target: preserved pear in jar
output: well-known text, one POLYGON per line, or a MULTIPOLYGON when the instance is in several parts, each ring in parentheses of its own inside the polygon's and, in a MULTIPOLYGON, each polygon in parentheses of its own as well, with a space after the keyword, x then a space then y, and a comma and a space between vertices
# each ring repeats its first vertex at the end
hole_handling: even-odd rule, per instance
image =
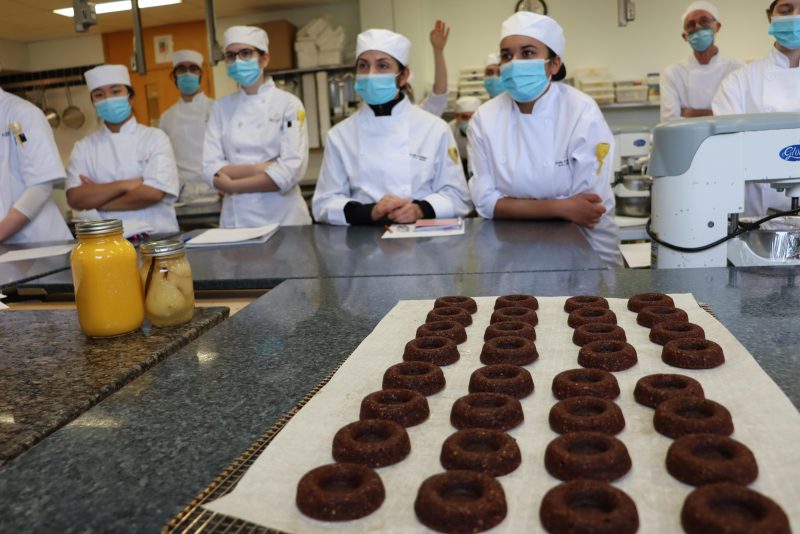
POLYGON ((185 246, 182 242, 171 240, 160 240, 141 244, 140 249, 142 262, 139 273, 144 291, 145 313, 152 325, 159 327, 183 324, 191 320, 194 312, 194 294, 191 268, 186 256, 185 246))

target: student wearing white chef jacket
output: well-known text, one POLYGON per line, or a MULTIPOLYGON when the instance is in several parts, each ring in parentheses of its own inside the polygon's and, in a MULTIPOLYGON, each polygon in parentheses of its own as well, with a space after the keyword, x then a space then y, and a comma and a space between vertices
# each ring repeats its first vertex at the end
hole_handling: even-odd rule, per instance
POLYGON ((518 12, 503 23, 500 44, 501 73, 506 91, 480 107, 470 122, 468 142, 469 159, 472 175, 469 185, 477 211, 482 217, 500 219, 566 219, 578 225, 595 251, 609 265, 621 265, 618 230, 613 218, 615 201, 610 187, 613 156, 613 137, 597 105, 591 98, 571 87, 555 82, 567 76, 562 61, 565 43, 562 29, 552 18, 528 12, 518 12))
POLYGON ((0 243, 13 244, 32 243, 46 241, 71 240, 72 236, 60 212, 51 197, 53 184, 64 179, 65 174, 54 139, 52 130, 41 109, 23 99, 4 91, 0 87, 0 126, 3 130, 0 142, 0 243))
POLYGON ((122 65, 101 65, 84 73, 92 102, 103 124, 100 128, 75 144, 68 165, 66 191, 68 203, 72 208, 85 210, 96 209, 103 219, 120 219, 124 221, 147 224, 153 228, 155 233, 171 233, 179 230, 173 203, 180 192, 177 169, 171 145, 166 134, 161 130, 139 124, 132 112, 133 90, 127 68, 122 65))
POLYGON ((490 97, 493 98, 505 91, 500 74, 500 65, 499 54, 495 53, 491 53, 486 57, 484 65, 484 74, 483 85, 490 97))
MULTIPOLYGON (((434 83, 431 92, 419 103, 419 107, 439 117, 443 115, 448 103, 448 88, 446 63, 444 55, 444 51, 449 35, 450 28, 441 20, 437 20, 429 36, 434 56, 434 83)), ((409 87, 412 81, 413 74, 408 80, 409 87)))
POLYGON ((225 228, 240 227, 255 227, 274 223, 282 225, 304 225, 312 223, 298 184, 305 174, 308 161, 308 135, 305 123, 305 111, 300 100, 293 95, 276 87, 272 79, 264 73, 269 61, 267 32, 259 28, 247 26, 233 26, 224 33, 225 53, 228 74, 242 89, 217 101, 206 131, 203 153, 203 171, 206 180, 224 193, 220 225, 225 228))
POLYGON ((453 136, 456 140, 459 155, 461 159, 465 172, 467 172, 467 158, 468 154, 467 149, 467 135, 469 122, 481 103, 479 98, 468 96, 459 98, 456 102, 456 112, 455 119, 449 122, 453 136))
MULTIPOLYGON (((800 0, 775 0, 770 5, 767 13, 770 23, 769 32, 776 40, 768 56, 753 62, 729 75, 723 82, 713 102, 714 115, 783 112, 800 112, 800 0)), ((745 197, 745 216, 764 216, 770 207, 783 211, 790 209, 790 201, 783 192, 778 192, 766 184, 747 183, 745 197)))
POLYGON ((404 86, 408 75, 407 63, 410 51, 410 42, 403 36, 387 30, 373 29, 362 33, 357 37, 356 89, 365 101, 356 113, 329 131, 322 167, 312 203, 314 216, 317 221, 333 224, 359 224, 412 223, 421 218, 446 218, 466 215, 470 210, 469 195, 453 136, 445 122, 409 102, 409 98, 399 88, 404 86))
POLYGON ((660 85, 660 99, 661 121, 670 121, 679 119, 712 115, 711 102, 722 80, 730 73, 743 66, 743 62, 721 55, 715 41, 721 27, 719 11, 715 5, 707 1, 699 1, 691 3, 681 18, 683 30, 682 37, 694 51, 690 57, 666 68, 662 73, 660 85))
POLYGON ((214 100, 205 95, 201 89, 203 58, 202 54, 193 50, 178 50, 172 56, 173 69, 171 75, 173 81, 180 92, 180 97, 177 102, 163 113, 160 119, 159 127, 166 132, 171 141, 178 169, 180 184, 179 201, 188 201, 216 194, 215 190, 202 178, 202 154, 205 130, 214 105, 214 100))

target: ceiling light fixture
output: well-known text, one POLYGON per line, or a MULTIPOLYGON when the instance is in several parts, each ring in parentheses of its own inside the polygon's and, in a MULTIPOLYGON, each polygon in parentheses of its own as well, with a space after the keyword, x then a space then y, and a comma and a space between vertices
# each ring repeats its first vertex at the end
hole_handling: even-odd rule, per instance
MULTIPOLYGON (((101 14, 132 10, 132 4, 130 0, 122 0, 109 2, 99 3, 95 4, 96 14, 101 14)), ((182 0, 139 0, 138 4, 140 9, 178 4, 182 3, 182 0)), ((52 11, 59 15, 72 18, 75 15, 72 7, 57 9, 52 11)))

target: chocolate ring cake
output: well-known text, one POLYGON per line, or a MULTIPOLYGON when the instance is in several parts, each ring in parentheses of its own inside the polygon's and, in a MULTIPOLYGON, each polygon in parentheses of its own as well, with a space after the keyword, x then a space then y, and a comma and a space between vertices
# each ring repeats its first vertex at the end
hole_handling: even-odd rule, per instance
POLYGON ((465 327, 472 324, 472 316, 466 309, 458 307, 437 307, 439 308, 434 308, 427 314, 425 323, 428 323, 440 321, 455 321, 465 327))
POLYGON ((524 419, 522 408, 519 400, 507 395, 495 393, 472 393, 456 400, 452 407, 450 419, 452 425, 457 429, 474 428, 485 428, 506 431, 511 429, 522 423, 524 419))
POLYGON ((621 409, 614 403, 604 398, 583 396, 584 397, 570 397, 560 401, 552 407, 549 416, 549 423, 552 430, 561 434, 580 431, 588 431, 601 432, 612 435, 616 435, 624 429, 625 423, 621 409))
POLYGON ((323 521, 345 521, 357 519, 367 516, 379 508, 385 499, 385 491, 380 478, 374 470, 364 465, 345 463, 336 463, 318 467, 305 474, 298 483, 296 495, 296 504, 301 512, 311 518, 323 521))
POLYGON ((667 471, 674 477, 682 482, 695 486, 700 486, 720 482, 729 482, 745 486, 753 482, 758 477, 758 468, 754 455, 745 445, 731 438, 714 434, 688 434, 676 439, 668 449, 666 460, 667 471))
POLYGON ((477 310, 477 306, 476 301, 472 298, 464 296, 444 296, 436 299, 434 303, 434 308, 443 307, 459 307, 467 310, 470 314, 474 314, 477 310))
POLYGON ((627 341, 625 331, 619 326, 611 324, 599 323, 588 323, 575 328, 572 339, 574 344, 581 346, 594 341, 611 341, 609 340, 627 341))
POLYGON ((498 430, 475 428, 471 428, 458 431, 447 438, 443 444, 440 459, 442 466, 448 470, 460 469, 483 472, 495 477, 500 476, 513 472, 521 464, 521 453, 515 439, 508 434, 498 430))
POLYGON ((669 341, 676 339, 692 338, 705 339, 705 333, 702 327, 692 323, 680 321, 663 321, 654 325, 650 332, 649 337, 650 341, 663 346, 669 341))
POLYGON ((641 309, 637 316, 637 324, 648 328, 652 328, 657 324, 661 322, 668 321, 674 322, 678 321, 683 322, 688 322, 688 314, 683 310, 678 308, 661 306, 649 306, 641 309))
POLYGON ((456 344, 453 340, 438 336, 431 336, 429 337, 418 337, 412 340, 407 343, 404 350, 403 359, 407 361, 422 361, 432 363, 439 366, 444 366, 452 364, 459 360, 460 356, 456 344))
POLYGON ((733 433, 734 427, 730 413, 725 407, 711 400, 694 396, 679 396, 661 402, 656 408, 653 421, 655 429, 660 433, 671 438, 677 438, 687 434, 709 433, 728 436, 733 433))
POLYGON ((600 308, 578 308, 569 314, 568 321, 568 325, 573 328, 592 323, 599 323, 617 325, 616 315, 610 309, 600 308))
POLYGON ((535 327, 538 323, 538 317, 536 311, 530 308, 520 307, 503 307, 495 310, 491 315, 490 324, 508 321, 515 322, 523 322, 535 327))
POLYGON ((635 295, 629 299, 627 306, 628 310, 637 313, 643 308, 649 306, 659 306, 674 307, 674 302, 672 298, 665 294, 661 293, 643 293, 635 295))
POLYGON ((507 513, 505 494, 500 483, 489 475, 477 471, 454 470, 428 477, 420 487, 414 505, 415 512, 421 523, 434 530, 445 533, 464 534, 481 532, 492 528, 502 522, 507 513))
POLYGON ((339 430, 333 438, 332 455, 337 462, 362 464, 374 468, 388 466, 402 461, 410 452, 410 440, 404 427, 392 421, 380 419, 368 419, 357 421, 349 424, 339 430))
POLYGON ((445 386, 445 378, 443 373, 439 367, 432 363, 421 361, 406 361, 389 367, 384 374, 382 385, 383 389, 410 389, 418 392, 426 396, 434 394, 442 390, 445 386))
POLYGON ((594 308, 604 308, 608 310, 609 306, 607 299, 599 296, 587 296, 583 295, 581 296, 574 296, 566 299, 564 306, 564 310, 569 313, 579 308, 591 307, 594 308))
POLYGON ((555 376, 552 385, 552 391, 555 397, 561 400, 571 397, 585 396, 598 397, 610 400, 617 398, 621 392, 616 378, 610 372, 600 369, 584 368, 564 371, 555 376))
POLYGON ((495 302, 494 308, 495 310, 506 307, 519 307, 528 308, 534 310, 538 310, 538 300, 533 295, 517 294, 512 294, 498 297, 495 302))
POLYGON ((535 344, 528 339, 522 337, 510 336, 496 337, 486 341, 481 351, 480 361, 486 365, 499 364, 501 363, 522 366, 527 365, 538 359, 538 353, 535 344))
POLYGON ((512 336, 523 337, 532 341, 536 340, 535 328, 531 324, 515 321, 503 321, 488 326, 484 335, 484 342, 493 338, 498 337, 512 336))
POLYGON ((780 506, 771 499, 757 492, 737 484, 727 483, 719 483, 702 486, 690 493, 684 502, 681 512, 681 524, 686 534, 733 533, 755 533, 790 534, 791 530, 788 518, 780 506))
POLYGON ((406 427, 414 426, 423 422, 429 417, 429 407, 425 396, 415 391, 408 389, 385 389, 368 394, 362 401, 360 411, 360 419, 388 419, 406 427))
POLYGON ((443 320, 422 324, 416 331, 416 338, 435 336, 451 339, 457 344, 463 343, 467 339, 467 335, 463 325, 453 320, 443 320))
POLYGON ((657 407, 660 403, 668 399, 680 396, 689 396, 704 397, 703 389, 700 383, 694 379, 683 375, 673 374, 654 374, 643 377, 637 381, 634 391, 634 398, 640 404, 653 408, 657 407))
POLYGON ((578 358, 578 364, 587 368, 597 368, 612 372, 622 371, 628 369, 636 364, 638 360, 635 348, 630 344, 624 341, 614 340, 602 340, 591 342, 583 345, 579 351, 578 358))
POLYGON ((638 531, 639 525, 638 513, 634 502, 627 494, 605 482, 593 480, 574 480, 557 486, 546 493, 540 505, 540 521, 547 532, 557 534, 563 533, 604 534, 632 534, 638 531))
POLYGON ((610 482, 616 480, 624 475, 630 470, 632 463, 627 449, 621 441, 604 433, 594 432, 572 432, 558 437, 549 443, 545 452, 545 466, 548 473, 561 480, 585 479, 600 480, 610 482))
POLYGON ((681 339, 677 339, 667 342, 662 350, 662 361, 667 364, 675 367, 687 369, 708 369, 716 367, 723 364, 725 360, 723 351, 720 345, 712 341, 706 339, 685 338, 681 339))
POLYGON ((480 368, 473 372, 470 378, 469 387, 469 393, 486 392, 506 394, 518 399, 526 397, 534 391, 534 384, 531 375, 525 368, 509 364, 496 364, 480 368))

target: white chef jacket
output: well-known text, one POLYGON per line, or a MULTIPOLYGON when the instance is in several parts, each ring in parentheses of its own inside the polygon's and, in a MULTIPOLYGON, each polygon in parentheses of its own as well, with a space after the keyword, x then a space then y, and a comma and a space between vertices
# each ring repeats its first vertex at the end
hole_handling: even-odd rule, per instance
POLYGON ((112 133, 105 123, 97 130, 75 144, 69 161, 66 186, 67 190, 81 185, 80 175, 86 176, 96 184, 110 183, 122 179, 143 177, 143 184, 166 193, 161 201, 141 209, 121 211, 99 211, 101 218, 144 223, 154 228, 154 233, 178 232, 179 228, 173 204, 179 194, 179 182, 177 169, 171 145, 167 136, 162 130, 142 125, 133 117, 124 123, 118 133, 112 133))
POLYGON ((661 75, 660 88, 660 100, 661 122, 681 119, 681 112, 682 108, 711 109, 712 101, 722 80, 730 73, 745 65, 741 62, 717 53, 707 65, 700 64, 694 55, 667 67, 661 75))
POLYGON ((596 103, 590 97, 567 85, 553 82, 545 94, 536 102, 532 115, 522 114, 509 93, 501 94, 481 106, 471 118, 468 135, 468 153, 472 175, 469 186, 478 214, 489 219, 493 218, 496 204, 501 198, 565 199, 580 193, 593 193, 602 197, 606 211, 594 229, 579 227, 593 248, 605 263, 615 266, 621 266, 618 231, 613 217, 615 201, 610 185, 614 153, 613 136, 596 103), (610 147, 602 165, 597 160, 596 149, 599 143, 608 143, 610 147))
POLYGON ((455 120, 450 121, 449 125, 451 129, 451 132, 455 139, 459 154, 462 159, 467 159, 468 154, 467 151, 467 136, 463 133, 461 131, 459 127, 458 121, 454 119, 455 120))
POLYGON ((186 201, 201 197, 215 194, 215 190, 203 179, 202 168, 202 154, 205 131, 214 105, 214 100, 209 98, 202 92, 193 95, 191 102, 184 101, 182 97, 171 107, 163 113, 160 119, 159 127, 168 135, 172 144, 178 170, 181 191, 180 200, 186 201))
MULTIPOLYGON (((713 110, 715 115, 782 112, 800 112, 800 68, 790 68, 788 58, 774 47, 767 57, 757 60, 734 72, 723 81, 713 101, 713 110)), ((782 192, 777 192, 767 184, 759 183, 747 183, 746 187, 744 216, 764 216, 770 207, 782 210, 790 209, 790 199, 782 192)))
POLYGON ((363 104, 356 113, 329 131, 324 157, 312 204, 315 219, 320 222, 343 225, 347 224, 344 213, 344 206, 351 201, 367 204, 379 201, 384 195, 391 194, 402 198, 427 201, 433 208, 438 219, 468 215, 471 205, 462 167, 450 129, 445 122, 413 105, 405 97, 392 108, 392 115, 376 117, 369 105, 363 104))
POLYGON ((224 195, 220 225, 224 227, 254 227, 272 223, 283 225, 302 225, 311 224, 307 206, 300 192, 299 183, 305 174, 308 162, 308 135, 303 104, 297 97, 276 87, 271 77, 259 89, 255 95, 248 95, 242 90, 220 99, 215 105, 206 132, 203 153, 203 171, 205 180, 213 185, 214 174, 227 165, 260 163, 266 161, 273 161, 267 172, 280 190, 274 192, 241 193, 224 195))
MULTIPOLYGON (((5 217, 24 191, 30 187, 50 182, 64 180, 65 174, 54 139, 52 130, 41 110, 29 102, 0 89, 0 127, 2 131, 2 141, 0 141, 0 218, 5 217), (24 143, 14 135, 13 123, 19 124, 19 130, 25 137, 24 143)), ((49 199, 31 221, 15 234, 4 242, 10 244, 31 243, 35 242, 69 240, 73 238, 59 210, 51 198, 49 199)))
POLYGON ((418 104, 420 108, 438 117, 442 116, 448 104, 448 92, 438 94, 432 91, 418 104))

